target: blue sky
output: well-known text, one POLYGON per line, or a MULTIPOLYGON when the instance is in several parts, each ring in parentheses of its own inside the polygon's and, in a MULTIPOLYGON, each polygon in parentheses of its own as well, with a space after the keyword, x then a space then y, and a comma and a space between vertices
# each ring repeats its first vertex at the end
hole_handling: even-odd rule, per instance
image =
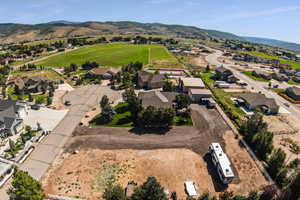
POLYGON ((47 22, 56 20, 83 21, 122 21, 157 22, 169 24, 176 24, 191 25, 203 28, 225 31, 240 35, 265 37, 300 43, 300 0, 107 0, 10 0, 2 2, 0 9, 0 23, 5 23, 10 22, 31 24, 47 22))

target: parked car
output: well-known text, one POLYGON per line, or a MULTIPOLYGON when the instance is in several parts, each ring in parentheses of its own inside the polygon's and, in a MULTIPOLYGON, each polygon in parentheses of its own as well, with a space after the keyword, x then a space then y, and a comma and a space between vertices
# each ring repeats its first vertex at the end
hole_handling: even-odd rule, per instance
POLYGON ((71 101, 67 101, 69 100, 65 101, 65 103, 63 103, 67 106, 71 106, 71 101))

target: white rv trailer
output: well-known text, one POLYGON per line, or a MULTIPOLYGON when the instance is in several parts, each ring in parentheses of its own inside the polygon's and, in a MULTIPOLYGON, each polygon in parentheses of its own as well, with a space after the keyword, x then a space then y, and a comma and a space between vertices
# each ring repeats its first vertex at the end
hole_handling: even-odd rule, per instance
POLYGON ((212 143, 209 147, 209 152, 211 155, 213 163, 217 169, 218 174, 221 180, 224 184, 229 184, 234 178, 234 174, 231 167, 231 164, 227 156, 223 151, 222 148, 219 143, 212 143))

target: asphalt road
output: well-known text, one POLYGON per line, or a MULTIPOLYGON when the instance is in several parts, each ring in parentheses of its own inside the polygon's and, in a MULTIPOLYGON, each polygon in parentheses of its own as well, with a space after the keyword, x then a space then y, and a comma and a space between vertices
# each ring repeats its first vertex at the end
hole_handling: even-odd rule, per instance
MULTIPOLYGON (((89 111, 94 107, 98 105, 103 95, 108 95, 109 99, 115 101, 122 97, 121 96, 120 92, 112 90, 109 87, 96 85, 91 85, 80 88, 70 92, 65 96, 65 100, 71 100, 72 105, 68 113, 52 132, 52 133, 44 139, 41 143, 37 145, 35 150, 28 158, 20 167, 20 169, 26 171, 37 180, 41 179, 55 159, 64 149, 65 144, 71 137, 73 132, 88 111, 89 111)), ((9 187, 7 183, 0 191, 0 200, 9 200, 5 190, 9 187)))
POLYGON ((276 102, 279 106, 284 107, 291 115, 300 120, 300 111, 286 100, 271 90, 266 89, 268 83, 264 83, 256 81, 248 77, 237 70, 236 70, 234 66, 238 66, 239 65, 225 64, 221 63, 216 59, 221 56, 222 56, 222 52, 220 50, 216 50, 215 49, 216 53, 208 55, 206 59, 209 63, 218 66, 222 66, 226 68, 231 70, 237 78, 247 83, 251 90, 251 88, 253 88, 255 92, 260 92, 264 94, 268 97, 270 98, 274 98, 276 102), (289 104, 290 106, 288 107, 284 104, 289 104))

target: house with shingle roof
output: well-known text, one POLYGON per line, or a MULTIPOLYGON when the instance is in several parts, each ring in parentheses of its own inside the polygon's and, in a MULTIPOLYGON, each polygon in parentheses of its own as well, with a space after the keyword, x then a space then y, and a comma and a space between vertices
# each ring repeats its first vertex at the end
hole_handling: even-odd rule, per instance
POLYGON ((144 107, 153 106, 157 108, 173 108, 175 99, 178 94, 179 93, 171 92, 164 92, 156 91, 153 91, 149 92, 141 92, 138 94, 138 98, 142 101, 142 106, 144 107))
POLYGON ((155 74, 144 71, 139 71, 138 74, 138 85, 140 88, 149 89, 154 89, 161 88, 164 84, 164 76, 160 74, 155 74))
POLYGON ((294 100, 299 101, 300 101, 300 88, 299 88, 295 86, 294 87, 290 87, 286 89, 285 93, 294 100))
POLYGON ((27 116, 28 112, 27 111, 27 105, 24 103, 16 101, 10 100, 0 100, 0 137, 6 137, 11 135, 15 135, 19 133, 24 129, 23 118, 27 116))
POLYGON ((18 78, 14 80, 13 79, 13 84, 20 90, 18 91, 22 91, 25 93, 39 93, 45 91, 49 88, 51 84, 54 84, 54 82, 46 77, 44 76, 31 76, 33 77, 28 77, 18 78))
POLYGON ((114 76, 119 72, 121 71, 121 68, 117 68, 111 67, 108 68, 102 67, 98 68, 94 68, 88 71, 87 74, 89 76, 93 77, 97 77, 105 79, 110 79, 114 76))
POLYGON ((279 107, 274 99, 270 98, 267 98, 264 94, 258 93, 242 93, 238 98, 239 103, 245 106, 247 109, 252 110, 260 109, 261 110, 266 114, 277 114, 279 110, 279 107))

